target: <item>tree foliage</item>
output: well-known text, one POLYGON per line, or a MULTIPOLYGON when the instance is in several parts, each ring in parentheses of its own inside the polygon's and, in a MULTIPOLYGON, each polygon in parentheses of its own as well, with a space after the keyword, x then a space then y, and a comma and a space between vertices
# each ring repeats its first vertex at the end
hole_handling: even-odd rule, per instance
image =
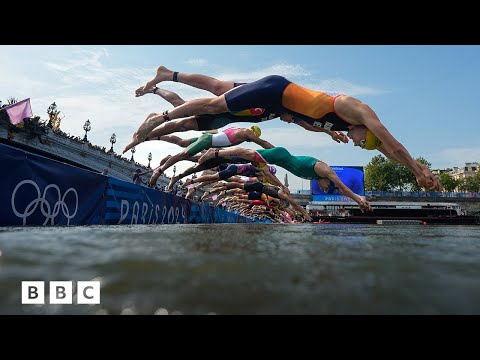
POLYGON ((459 180, 455 179, 451 174, 447 173, 442 173, 439 175, 439 179, 442 184, 447 192, 452 192, 457 188, 459 184, 459 180))
POLYGON ((463 178, 459 180, 458 188, 460 191, 469 192, 480 192, 480 176, 478 172, 473 176, 463 178))
POLYGON ((373 157, 371 161, 365 166, 365 186, 366 190, 371 191, 388 191, 390 185, 388 181, 387 176, 385 169, 387 160, 381 155, 376 155, 378 156, 373 157))
MULTIPOLYGON (((406 167, 381 155, 375 155, 372 159, 365 167, 365 189, 368 191, 421 191, 422 189, 417 183, 414 174, 406 167)), ((431 164, 425 159, 420 157, 415 160, 430 168, 431 164)))

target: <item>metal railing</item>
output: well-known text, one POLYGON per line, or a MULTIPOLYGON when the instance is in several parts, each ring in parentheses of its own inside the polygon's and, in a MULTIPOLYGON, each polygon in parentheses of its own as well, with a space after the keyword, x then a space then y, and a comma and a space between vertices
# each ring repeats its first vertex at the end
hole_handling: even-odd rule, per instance
POLYGON ((480 193, 476 192, 425 192, 421 191, 417 192, 397 191, 390 192, 382 191, 365 191, 365 196, 374 197, 407 197, 430 198, 480 198, 480 193))

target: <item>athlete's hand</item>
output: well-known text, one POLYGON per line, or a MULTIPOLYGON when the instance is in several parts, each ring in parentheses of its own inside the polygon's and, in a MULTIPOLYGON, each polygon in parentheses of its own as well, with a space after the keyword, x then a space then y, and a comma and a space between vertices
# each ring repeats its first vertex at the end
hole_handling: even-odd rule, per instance
POLYGON ((360 198, 358 204, 362 212, 362 213, 366 211, 373 211, 373 209, 367 200, 365 199, 360 198))
POLYGON ((306 218, 309 222, 313 222, 313 219, 308 215, 307 214, 306 218))
POLYGON ((284 121, 285 122, 290 123, 294 122, 294 118, 292 114, 286 113, 282 113, 280 116, 280 120, 284 121))
POLYGON ((444 189, 442 185, 431 171, 427 166, 417 161, 417 166, 421 169, 422 173, 422 174, 416 177, 416 179, 417 183, 425 189, 427 190, 431 190, 444 191, 444 189))
POLYGON ((338 143, 342 142, 344 143, 348 143, 349 140, 347 136, 343 133, 339 131, 333 131, 331 135, 332 139, 338 143))

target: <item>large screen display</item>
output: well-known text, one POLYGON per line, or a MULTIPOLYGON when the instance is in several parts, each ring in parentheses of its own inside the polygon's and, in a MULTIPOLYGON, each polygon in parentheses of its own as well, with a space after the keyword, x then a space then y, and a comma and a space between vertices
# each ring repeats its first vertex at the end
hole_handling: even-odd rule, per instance
MULTIPOLYGON (((362 166, 332 166, 331 167, 346 186, 350 188, 354 193, 360 196, 365 196, 364 181, 364 171, 362 166)), ((316 180, 312 180, 311 185, 313 201, 345 202, 354 202, 352 199, 339 193, 338 189, 332 189, 329 193, 325 193, 319 186, 316 180)))

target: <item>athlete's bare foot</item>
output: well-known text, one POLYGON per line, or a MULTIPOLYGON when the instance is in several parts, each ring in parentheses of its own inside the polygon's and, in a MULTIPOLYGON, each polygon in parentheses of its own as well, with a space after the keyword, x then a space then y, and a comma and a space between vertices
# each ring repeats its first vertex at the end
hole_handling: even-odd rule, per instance
POLYGON ((206 153, 205 153, 199 158, 198 163, 199 164, 201 164, 207 160, 212 158, 216 155, 215 154, 216 149, 212 148, 208 149, 206 153))
POLYGON ((154 169, 153 173, 149 181, 149 186, 151 187, 155 187, 158 179, 163 172, 163 171, 158 168, 157 168, 155 169, 154 169))
MULTIPOLYGON (((123 149, 122 154, 124 153, 133 147, 139 144, 145 140, 139 141, 136 137, 137 132, 135 132, 132 139, 131 143, 130 143, 123 149)), ((153 117, 159 116, 161 114, 156 113, 153 113, 149 114, 144 122, 144 123, 153 117)))
POLYGON ((139 88, 135 90, 135 97, 139 97, 144 95, 148 92, 143 89, 146 87, 142 86, 140 87, 139 88))
POLYGON ((144 91, 148 91, 152 89, 155 85, 163 81, 173 80, 173 74, 174 72, 168 69, 164 66, 159 66, 156 73, 156 76, 145 85, 144 90, 144 91))
POLYGON ((179 176, 174 176, 172 177, 171 178, 169 184, 168 184, 166 189, 168 190, 166 191, 170 191, 174 184, 179 180, 179 176))
POLYGON ((184 184, 186 186, 190 185, 191 183, 192 185, 192 179, 188 178, 188 180, 187 178, 184 184))
POLYGON ((142 142, 138 141, 134 138, 128 145, 126 145, 122 151, 122 155, 123 154, 132 148, 141 143, 142 142))
POLYGON ((144 141, 147 138, 151 131, 152 131, 158 126, 165 122, 165 119, 163 115, 160 114, 155 116, 149 117, 144 121, 133 135, 133 139, 134 139, 139 142, 139 143, 144 141))

